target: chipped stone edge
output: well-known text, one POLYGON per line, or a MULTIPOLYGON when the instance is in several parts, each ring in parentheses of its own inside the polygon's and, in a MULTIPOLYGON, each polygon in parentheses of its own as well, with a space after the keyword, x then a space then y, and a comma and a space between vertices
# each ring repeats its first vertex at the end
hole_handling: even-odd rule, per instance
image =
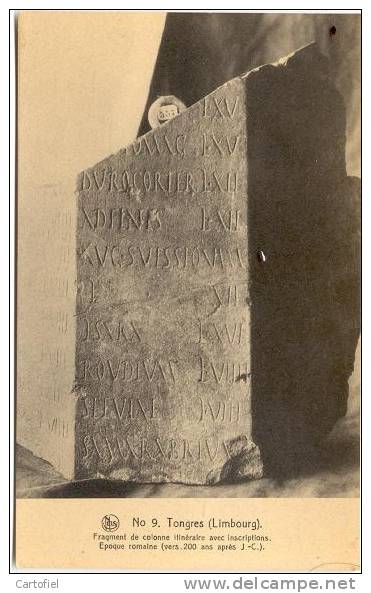
POLYGON ((237 437, 231 442, 235 449, 230 458, 220 465, 211 469, 203 480, 186 479, 186 476, 182 477, 176 477, 170 476, 165 472, 158 472, 157 476, 146 477, 145 475, 138 473, 138 469, 125 468, 121 467, 108 473, 103 473, 98 471, 87 480, 102 479, 109 480, 113 482, 128 482, 140 484, 163 484, 167 483, 200 486, 210 486, 226 484, 231 484, 246 480, 259 479, 264 476, 264 472, 263 463, 259 447, 251 440, 240 448, 241 437, 237 437))

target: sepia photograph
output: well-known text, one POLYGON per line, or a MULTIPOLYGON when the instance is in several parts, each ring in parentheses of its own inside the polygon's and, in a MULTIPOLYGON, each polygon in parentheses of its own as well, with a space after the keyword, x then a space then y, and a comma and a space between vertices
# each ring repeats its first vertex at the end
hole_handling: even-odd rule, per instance
POLYGON ((16 547, 20 565, 29 567, 96 568, 191 567, 190 559, 169 551, 190 538, 199 554, 197 568, 242 568, 247 550, 249 569, 354 571, 359 569, 361 233, 361 12, 301 11, 21 10, 16 15, 17 153, 16 157, 15 444, 16 547), (285 533, 306 543, 296 556, 280 550, 278 542, 285 533), (129 553, 123 556, 104 548, 108 539, 129 553), (156 540, 172 542, 166 553, 156 540))
POLYGON ((359 424, 360 48, 360 14, 293 14, 33 12, 20 12, 18 23, 18 71, 19 97, 17 317, 16 476, 17 497, 345 497, 358 495, 359 424))

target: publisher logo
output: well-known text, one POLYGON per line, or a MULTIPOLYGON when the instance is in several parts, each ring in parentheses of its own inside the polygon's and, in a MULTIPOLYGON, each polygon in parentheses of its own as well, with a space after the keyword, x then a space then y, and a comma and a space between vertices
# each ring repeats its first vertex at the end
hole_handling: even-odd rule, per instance
POLYGON ((103 529, 108 532, 113 532, 117 530, 119 528, 120 522, 117 516, 113 514, 106 514, 102 519, 101 524, 103 529))

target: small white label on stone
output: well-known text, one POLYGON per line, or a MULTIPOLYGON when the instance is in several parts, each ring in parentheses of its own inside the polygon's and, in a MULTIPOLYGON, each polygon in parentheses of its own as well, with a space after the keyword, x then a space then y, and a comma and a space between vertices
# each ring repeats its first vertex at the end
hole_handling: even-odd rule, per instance
POLYGON ((168 105, 160 108, 158 114, 158 119, 160 122, 169 120, 176 116, 178 114, 178 110, 177 106, 173 105, 168 105))
POLYGON ((172 119, 187 108, 179 99, 174 96, 162 96, 157 99, 151 106, 148 113, 148 120, 151 127, 153 129, 166 122, 172 119))

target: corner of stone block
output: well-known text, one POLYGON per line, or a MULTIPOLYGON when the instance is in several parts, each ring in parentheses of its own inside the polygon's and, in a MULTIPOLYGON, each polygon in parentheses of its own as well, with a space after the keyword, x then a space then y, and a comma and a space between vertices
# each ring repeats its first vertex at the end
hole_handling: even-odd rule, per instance
POLYGON ((233 483, 246 480, 261 479, 264 475, 263 464, 259 448, 256 444, 251 441, 246 444, 246 437, 242 436, 238 436, 228 442, 228 448, 230 455, 229 459, 224 463, 222 467, 214 468, 207 476, 206 483, 211 485, 220 483, 233 483))

